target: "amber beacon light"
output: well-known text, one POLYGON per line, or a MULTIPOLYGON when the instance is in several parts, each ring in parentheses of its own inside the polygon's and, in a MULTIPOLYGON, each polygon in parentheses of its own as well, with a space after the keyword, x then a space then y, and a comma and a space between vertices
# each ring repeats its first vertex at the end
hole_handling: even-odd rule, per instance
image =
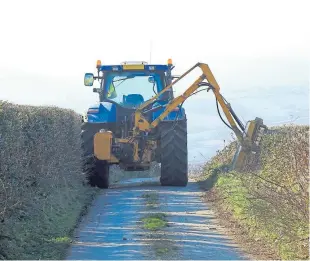
POLYGON ((101 67, 101 60, 97 60, 96 66, 97 68, 101 67))

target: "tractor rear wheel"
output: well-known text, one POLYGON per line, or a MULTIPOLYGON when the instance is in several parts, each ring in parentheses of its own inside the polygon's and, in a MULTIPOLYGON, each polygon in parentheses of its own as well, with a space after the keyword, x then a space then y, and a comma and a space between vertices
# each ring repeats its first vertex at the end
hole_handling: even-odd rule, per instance
POLYGON ((86 122, 82 124, 81 141, 82 139, 82 165, 83 171, 90 185, 95 187, 96 186, 100 188, 109 188, 109 165, 104 161, 99 160, 94 157, 93 153, 94 149, 93 140, 95 134, 99 131, 102 126, 95 124, 91 124, 86 122))
POLYGON ((161 158, 161 173, 160 182, 162 186, 186 186, 188 182, 188 164, 187 141, 187 120, 181 120, 176 123, 174 122, 163 122, 160 124, 161 138, 160 142, 161 158))

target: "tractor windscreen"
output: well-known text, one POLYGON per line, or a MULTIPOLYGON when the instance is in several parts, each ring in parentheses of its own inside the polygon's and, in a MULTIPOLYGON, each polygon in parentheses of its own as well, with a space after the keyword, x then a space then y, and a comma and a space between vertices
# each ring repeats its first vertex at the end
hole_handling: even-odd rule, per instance
POLYGON ((116 73, 112 72, 106 74, 104 81, 104 87, 103 85, 105 99, 112 100, 118 103, 123 106, 127 107, 136 108, 140 106, 144 102, 148 100, 157 94, 163 87, 163 75, 155 73, 147 74, 143 72, 139 73, 127 72, 120 72, 116 73))

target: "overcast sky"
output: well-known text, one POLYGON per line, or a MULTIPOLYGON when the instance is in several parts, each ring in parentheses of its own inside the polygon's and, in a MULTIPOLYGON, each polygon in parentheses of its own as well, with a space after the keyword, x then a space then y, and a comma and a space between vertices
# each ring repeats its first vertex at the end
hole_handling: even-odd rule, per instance
MULTIPOLYGON (((85 72, 94 72, 96 60, 101 59, 103 64, 117 64, 126 60, 141 60, 150 61, 150 49, 152 63, 166 63, 168 58, 172 58, 176 66, 175 73, 180 74, 198 61, 208 63, 221 86, 222 93, 229 100, 238 102, 243 97, 251 96, 254 89, 261 93, 271 88, 278 88, 280 93, 283 86, 299 87, 304 92, 303 99, 308 99, 309 73, 308 55, 309 45, 309 1, 278 1, 274 0, 264 1, 220 1, 196 0, 186 1, 159 0, 153 1, 124 0, 112 1, 16 1, 0 1, 0 99, 21 103, 40 104, 51 104, 76 110, 81 113, 98 98, 90 89, 83 86, 83 76, 85 72)), ((206 93, 188 100, 188 109, 191 114, 191 126, 197 126, 199 119, 194 111, 204 107, 207 101, 202 98, 211 95, 206 93)), ((200 72, 198 71, 177 86, 177 93, 183 91, 200 72)), ((270 104, 277 104, 276 97, 270 104)), ((242 108, 247 111, 253 108, 242 108)), ((288 101, 291 95, 287 94, 288 101)))

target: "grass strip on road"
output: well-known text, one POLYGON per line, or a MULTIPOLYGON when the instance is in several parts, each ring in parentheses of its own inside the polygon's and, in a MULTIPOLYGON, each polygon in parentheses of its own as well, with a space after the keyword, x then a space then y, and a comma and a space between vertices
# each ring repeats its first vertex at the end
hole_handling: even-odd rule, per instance
POLYGON ((164 213, 153 213, 146 216, 148 217, 142 218, 143 226, 143 228, 149 230, 153 231, 157 231, 163 228, 168 226, 168 224, 166 218, 166 214, 164 213))

